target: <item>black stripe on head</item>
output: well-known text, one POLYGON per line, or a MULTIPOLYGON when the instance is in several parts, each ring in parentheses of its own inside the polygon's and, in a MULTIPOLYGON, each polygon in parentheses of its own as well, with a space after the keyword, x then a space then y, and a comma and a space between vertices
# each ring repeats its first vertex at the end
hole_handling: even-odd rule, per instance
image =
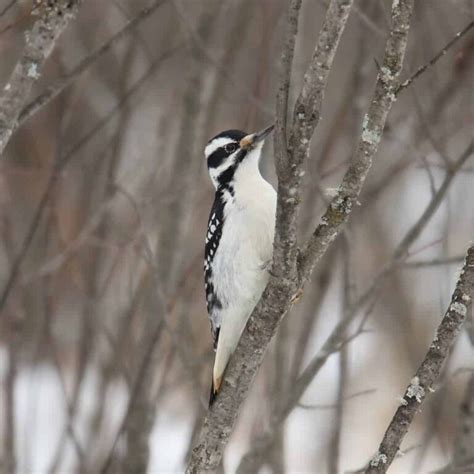
POLYGON ((228 154, 225 150, 224 148, 219 148, 215 151, 208 157, 207 162, 209 168, 216 168, 222 164, 225 158, 227 158, 228 154))
POLYGON ((232 165, 220 174, 219 175, 218 177, 219 187, 225 188, 232 180, 236 169, 236 165, 232 165))
POLYGON ((245 132, 238 130, 227 130, 215 136, 207 143, 210 144, 214 141, 222 138, 229 139, 229 143, 218 148, 210 155, 207 158, 208 168, 214 168, 218 167, 224 162, 225 158, 235 152, 235 150, 230 150, 229 145, 234 145, 236 150, 238 149, 240 140, 247 135, 245 132))
POLYGON ((238 154, 234 163, 218 175, 217 179, 219 184, 219 188, 225 189, 229 187, 229 183, 232 181, 236 170, 239 165, 243 160, 247 154, 247 150, 240 150, 238 154))

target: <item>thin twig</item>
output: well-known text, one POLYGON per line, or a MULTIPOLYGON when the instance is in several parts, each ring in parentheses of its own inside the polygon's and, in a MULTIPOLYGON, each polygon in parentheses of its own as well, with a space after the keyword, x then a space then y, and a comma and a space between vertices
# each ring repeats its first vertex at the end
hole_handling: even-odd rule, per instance
POLYGON ((428 62, 422 66, 410 77, 406 80, 402 82, 396 90, 395 95, 397 95, 412 84, 416 80, 428 69, 435 65, 439 59, 443 57, 449 50, 452 47, 474 26, 474 21, 471 21, 464 29, 460 31, 428 62))
POLYGON ((134 30, 146 19, 158 9, 166 0, 156 0, 148 6, 144 8, 134 17, 125 24, 121 29, 94 51, 77 64, 72 70, 66 73, 34 99, 23 107, 18 119, 17 127, 21 126, 28 119, 57 96, 72 83, 85 71, 120 41, 134 30))
MULTIPOLYGON (((38 2, 28 11, 27 11, 18 17, 1 29, 0 30, 0 35, 2 35, 13 28, 19 24, 26 18, 30 15, 35 14, 41 4, 38 2)), ((16 3, 16 0, 13 0, 3 11, 0 16, 4 15, 13 4, 16 3)))
MULTIPOLYGON (((308 410, 320 410, 335 409, 339 406, 336 404, 306 404, 301 402, 296 405, 297 408, 308 410)), ((357 392, 348 396, 343 397, 342 401, 345 402, 352 400, 359 397, 377 392, 377 389, 369 389, 357 392)))
POLYGON ((126 412, 123 418, 120 426, 113 440, 112 445, 104 461, 100 470, 100 474, 106 474, 111 466, 116 446, 134 409, 136 401, 142 386, 147 379, 146 374, 148 373, 154 350, 163 330, 163 320, 160 318, 153 332, 146 348, 144 356, 137 371, 137 373, 131 393, 126 412))
POLYGON ((451 472, 455 469, 465 468, 474 467, 474 457, 473 453, 474 437, 474 374, 472 371, 466 387, 465 395, 461 403, 459 417, 459 425, 454 445, 454 451, 452 461, 450 464, 451 472))
POLYGON ((464 257, 460 256, 452 256, 454 257, 442 258, 436 258, 431 260, 413 261, 404 263, 401 267, 403 269, 411 269, 424 268, 436 266, 443 266, 447 265, 458 264, 463 261, 464 257))
POLYGON ((18 277, 21 265, 30 247, 42 216, 55 185, 63 169, 90 140, 103 130, 115 115, 132 96, 141 89, 142 85, 156 72, 157 68, 163 60, 173 54, 176 49, 174 48, 162 55, 153 62, 148 69, 127 91, 127 92, 109 113, 108 113, 64 154, 55 164, 49 178, 44 191, 36 209, 26 235, 21 245, 20 250, 15 258, 4 288, 0 294, 0 315, 1 315, 11 291, 18 277))
POLYGON ((18 1, 16 0, 11 0, 0 12, 0 17, 1 17, 6 14, 9 9, 18 1))
MULTIPOLYGON (((339 366, 336 408, 332 425, 332 430, 328 448, 328 470, 329 474, 338 474, 340 471, 340 466, 341 440, 343 429, 345 406, 344 402, 345 398, 345 392, 349 375, 348 355, 347 346, 343 346, 339 352, 338 357, 338 362, 339 366)), ((343 310, 340 317, 343 318, 347 317, 347 310, 351 305, 353 293, 353 289, 351 260, 350 229, 348 225, 343 234, 342 245, 342 252, 341 252, 343 272, 342 278, 343 282, 342 296, 343 304, 343 310)))

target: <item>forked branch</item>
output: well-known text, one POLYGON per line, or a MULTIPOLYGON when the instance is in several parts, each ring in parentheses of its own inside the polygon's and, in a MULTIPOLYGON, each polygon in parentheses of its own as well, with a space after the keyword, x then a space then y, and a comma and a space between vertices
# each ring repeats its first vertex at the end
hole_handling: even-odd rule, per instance
POLYGON ((274 257, 270 281, 260 301, 251 316, 227 370, 220 394, 206 417, 187 469, 187 473, 197 473, 216 470, 220 462, 223 450, 230 436, 241 405, 246 397, 251 383, 262 362, 265 351, 277 329, 282 317, 289 311, 295 299, 310 276, 315 264, 325 252, 340 230, 356 202, 380 142, 387 115, 395 99, 394 92, 398 86, 398 78, 402 68, 413 7, 413 0, 397 0, 393 1, 391 30, 386 46, 383 66, 378 78, 373 99, 364 123, 362 136, 356 152, 337 194, 325 214, 321 223, 306 246, 297 272, 295 267, 296 249, 296 225, 300 200, 300 186, 304 163, 307 158, 310 140, 318 122, 326 83, 338 43, 344 29, 352 2, 345 0, 332 0, 329 5, 323 27, 305 77, 303 88, 295 106, 293 125, 286 148, 286 108, 288 102, 289 72, 292 61, 300 2, 293 0, 290 5, 288 34, 284 48, 282 77, 277 104, 278 112, 275 143, 275 152, 279 185, 274 257))

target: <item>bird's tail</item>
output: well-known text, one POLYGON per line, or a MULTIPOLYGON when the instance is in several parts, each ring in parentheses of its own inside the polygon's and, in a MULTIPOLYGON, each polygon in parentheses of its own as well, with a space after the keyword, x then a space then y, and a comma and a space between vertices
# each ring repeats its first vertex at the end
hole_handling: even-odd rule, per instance
POLYGON ((214 388, 214 382, 212 378, 210 393, 209 400, 209 408, 212 406, 216 398, 217 393, 214 388))
POLYGON ((226 314, 226 323, 222 325, 219 332, 219 336, 214 364, 209 407, 212 406, 218 393, 219 393, 225 372, 230 359, 236 347, 249 315, 248 311, 243 312, 241 308, 240 308, 226 314))

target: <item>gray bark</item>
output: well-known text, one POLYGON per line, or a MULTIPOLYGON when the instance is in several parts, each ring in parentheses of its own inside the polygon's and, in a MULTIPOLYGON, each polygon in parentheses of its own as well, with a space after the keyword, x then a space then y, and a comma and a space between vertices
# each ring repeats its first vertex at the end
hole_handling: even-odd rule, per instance
POLYGON ((231 433, 241 405, 247 395, 251 383, 263 359, 265 351, 281 320, 301 293, 303 284, 308 280, 316 263, 326 251, 341 229, 356 203, 380 142, 388 113, 394 101, 406 48, 414 0, 395 0, 392 9, 392 23, 389 37, 386 44, 383 66, 380 71, 371 105, 365 118, 361 140, 336 196, 330 204, 323 217, 322 221, 305 247, 297 263, 296 230, 302 172, 302 168, 308 154, 310 140, 318 122, 326 83, 338 43, 344 29, 351 5, 350 1, 332 1, 329 5, 326 18, 310 65, 306 73, 302 90, 295 107, 293 125, 288 148, 286 144, 286 115, 290 72, 297 29, 297 21, 300 2, 294 1, 290 4, 288 33, 282 57, 283 69, 277 101, 277 117, 275 137, 275 152, 277 175, 279 180, 276 230, 274 248, 274 257, 270 281, 260 301, 251 316, 228 368, 220 395, 207 415, 187 469, 188 473, 215 471, 231 433))
POLYGON ((409 428, 415 416, 419 411, 428 393, 434 390, 434 385, 440 374, 443 364, 449 355, 450 351, 454 344, 471 307, 474 296, 474 244, 471 244, 467 252, 463 269, 451 299, 451 302, 437 330, 434 338, 425 357, 406 390, 401 403, 393 417, 387 429, 377 452, 371 460, 366 470, 366 474, 385 473, 392 463, 409 428))
POLYGON ((44 63, 50 55, 60 35, 77 12, 82 0, 59 0, 54 2, 42 2, 35 11, 38 16, 31 29, 25 33, 25 45, 20 58, 15 67, 0 97, 0 155, 2 154, 17 124, 19 116, 33 86, 40 76, 44 63))

